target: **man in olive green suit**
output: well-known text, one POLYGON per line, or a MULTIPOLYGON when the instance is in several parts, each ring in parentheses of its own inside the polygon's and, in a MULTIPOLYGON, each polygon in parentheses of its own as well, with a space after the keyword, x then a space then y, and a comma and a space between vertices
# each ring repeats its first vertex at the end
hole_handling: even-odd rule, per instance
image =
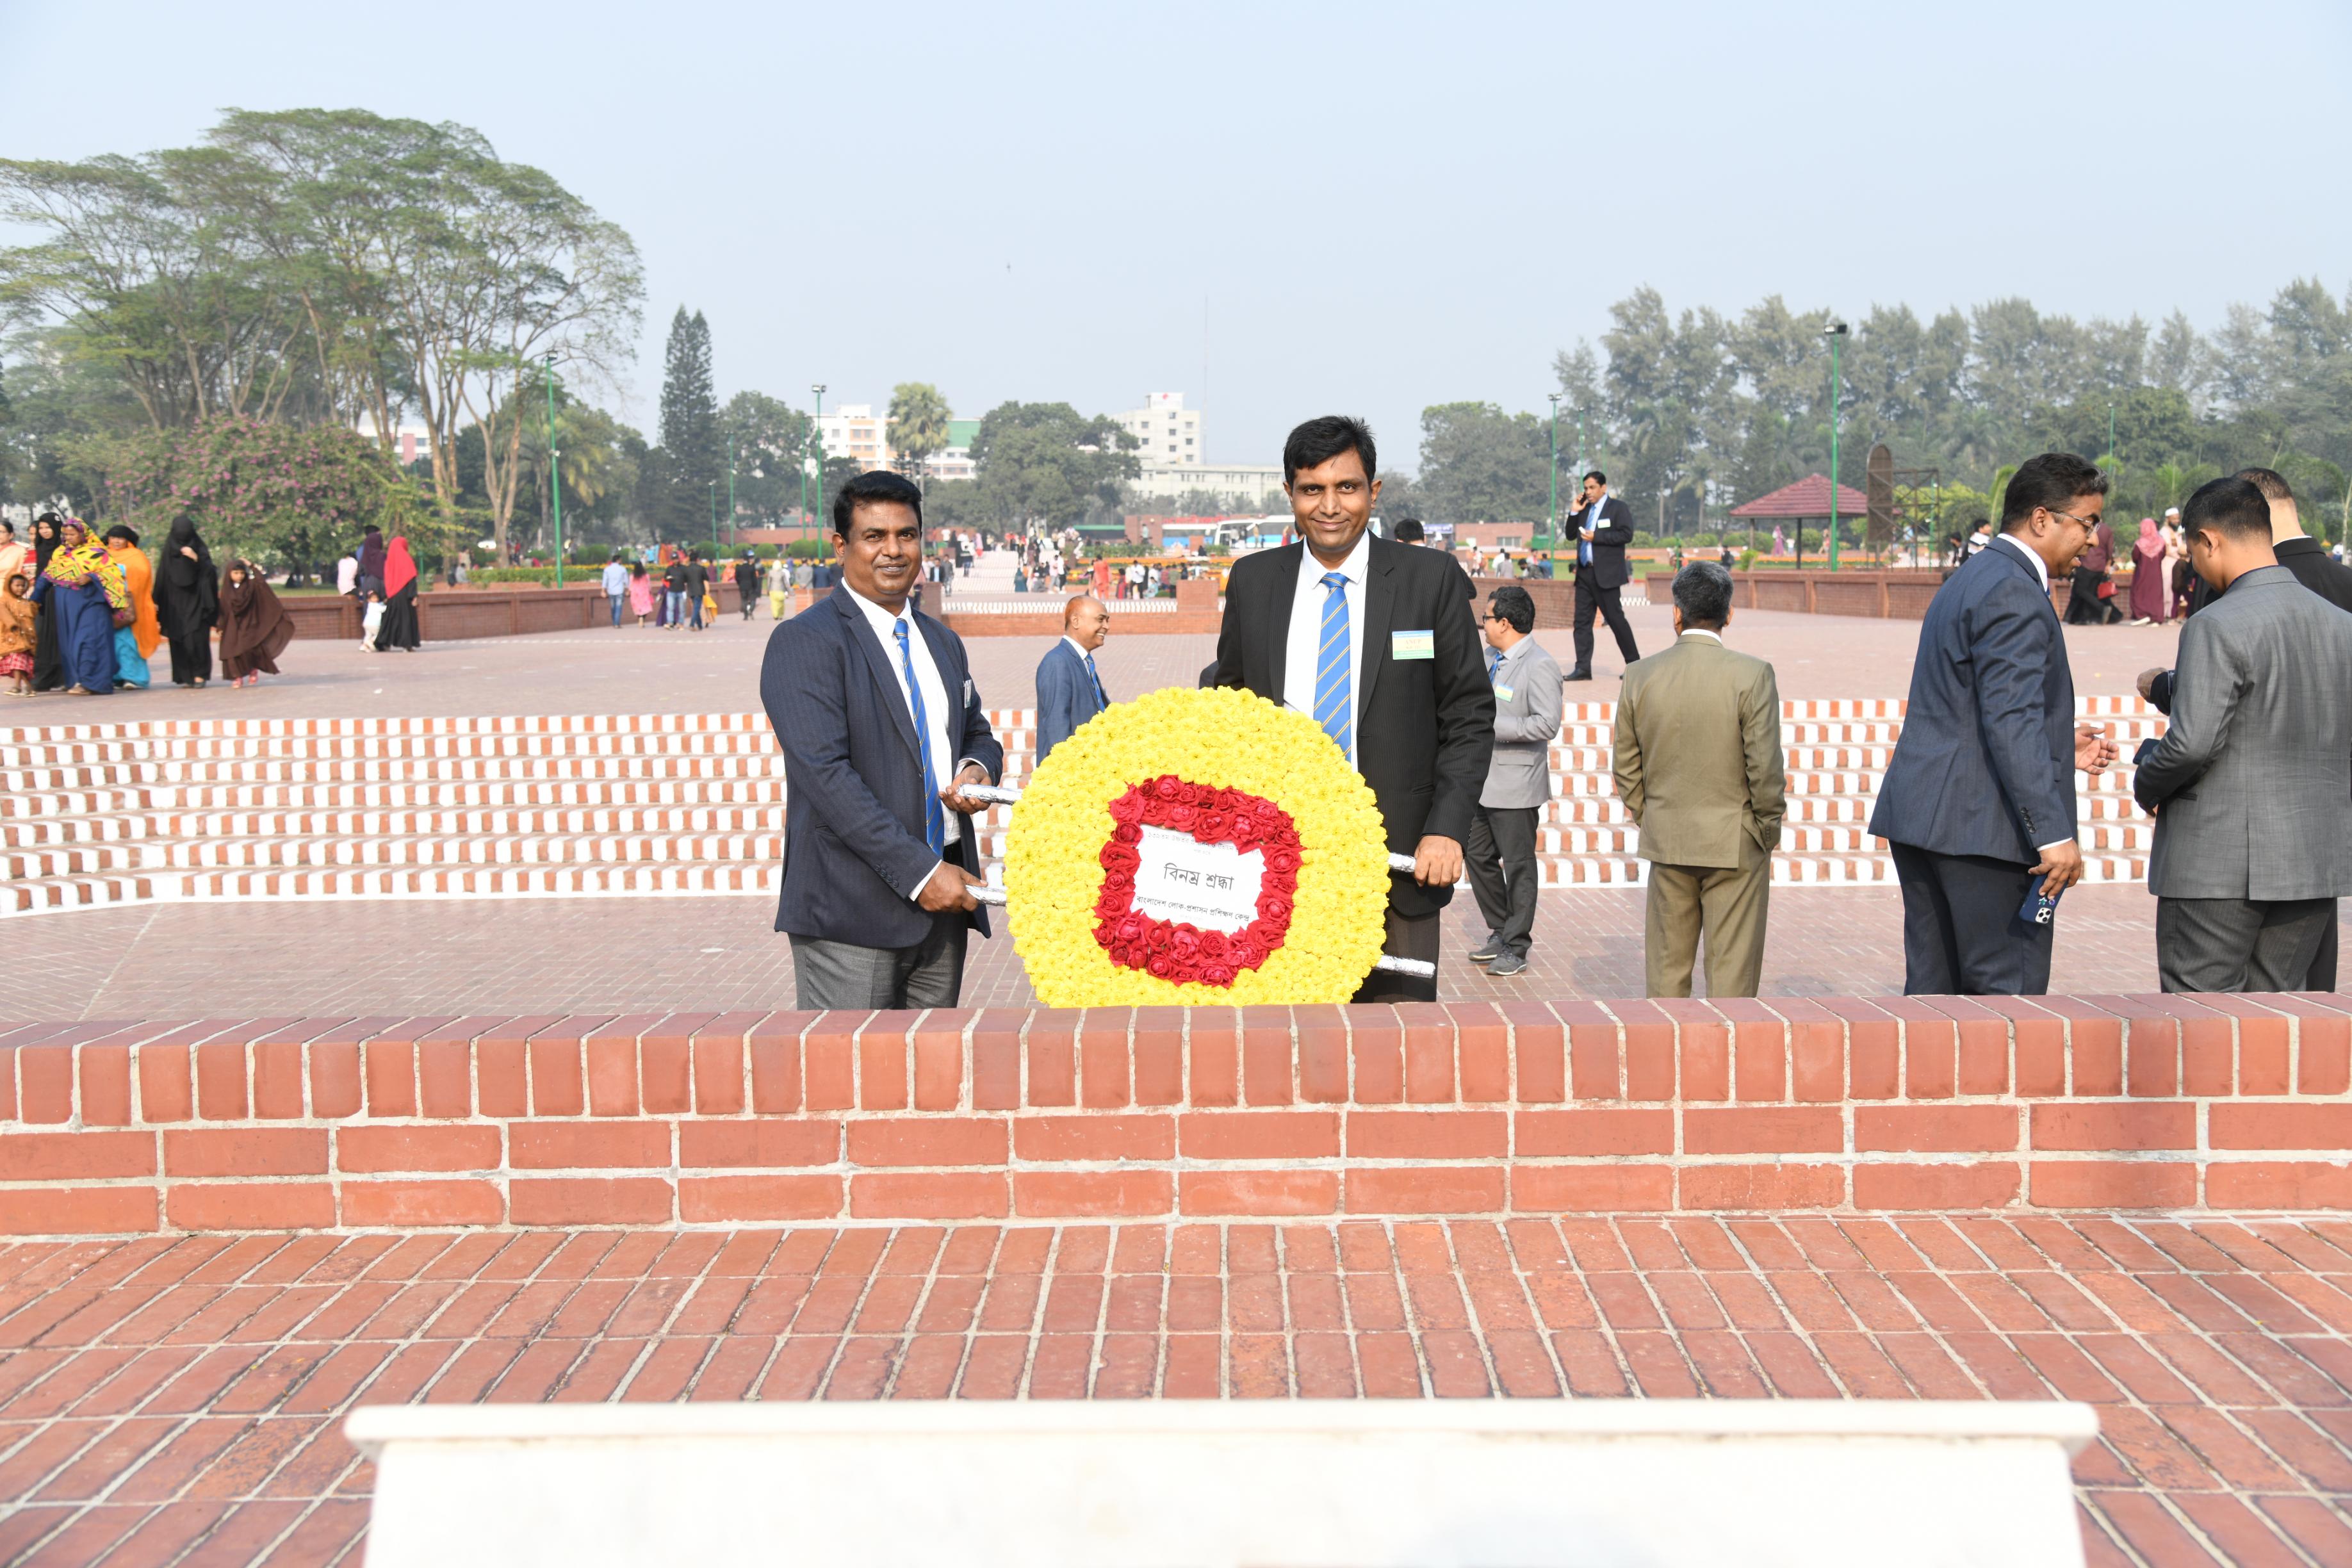
POLYGON ((1675 646, 1626 669, 1614 721, 1614 773, 1618 792, 1640 830, 1639 854, 1651 862, 1645 934, 1645 978, 1648 995, 1687 997, 1695 959, 1704 932, 1708 994, 1713 997, 1756 995, 1766 938, 1770 860, 1786 807, 1779 697, 1770 665, 1725 647, 1720 635, 1731 617, 1732 578, 1719 564, 1701 561, 1683 568, 1674 582, 1675 646))

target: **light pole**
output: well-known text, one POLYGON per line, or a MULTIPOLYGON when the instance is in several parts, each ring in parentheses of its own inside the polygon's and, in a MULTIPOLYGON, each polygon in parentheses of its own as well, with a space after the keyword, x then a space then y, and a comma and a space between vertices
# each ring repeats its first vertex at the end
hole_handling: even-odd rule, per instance
POLYGON ((716 502, 716 479, 707 482, 709 499, 711 540, 714 561, 719 552, 719 516, 716 502))
POLYGON ((727 514, 728 542, 730 550, 736 542, 736 458, 734 436, 730 433, 729 438, 729 507, 727 514))
POLYGON ((1848 323, 1834 321, 1823 332, 1830 340, 1832 353, 1832 443, 1830 483, 1830 516, 1829 570, 1833 573, 1839 569, 1838 492, 1839 465, 1840 405, 1842 399, 1842 381, 1839 357, 1840 344, 1850 331, 1848 323))
POLYGON ((1549 428, 1550 467, 1550 498, 1547 526, 1546 547, 1548 552, 1556 547, 1559 515, 1558 472, 1559 446, 1558 434, 1559 393, 1548 394, 1551 407, 1549 428))
MULTIPOLYGON (((822 461, 822 438, 821 434, 822 401, 826 389, 825 384, 814 384, 813 387, 815 413, 810 430, 810 440, 814 445, 818 462, 822 461)), ((803 476, 802 521, 803 529, 808 526, 807 492, 808 460, 805 455, 802 465, 803 476)), ((820 466, 819 502, 823 500, 820 466)))
POLYGON ((555 445, 553 380, 556 354, 551 349, 544 355, 546 395, 546 423, 551 494, 551 514, 552 521, 556 563, 555 586, 563 586, 564 566, 560 488, 560 455, 555 445))

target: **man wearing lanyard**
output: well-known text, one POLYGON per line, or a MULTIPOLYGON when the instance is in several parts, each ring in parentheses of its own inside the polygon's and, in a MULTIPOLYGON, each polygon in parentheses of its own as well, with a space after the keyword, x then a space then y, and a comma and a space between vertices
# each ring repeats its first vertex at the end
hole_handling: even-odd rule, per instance
POLYGON ((831 516, 843 590, 774 629, 761 674, 763 703, 785 758, 789 803, 782 883, 775 929, 791 936, 799 1008, 921 1008, 957 1005, 969 931, 990 931, 970 888, 982 882, 971 816, 986 808, 961 792, 1000 777, 1003 753, 983 714, 961 638, 908 602, 921 568, 921 496, 913 482, 877 470, 852 479, 837 498, 831 516))
POLYGON ((1564 680, 1591 680, 1595 610, 1609 625, 1626 666, 1639 660, 1640 653, 1621 603, 1621 589, 1631 579, 1624 551, 1633 539, 1630 512, 1623 501, 1608 494, 1607 477, 1597 469, 1583 475, 1582 507, 1570 516, 1570 524, 1578 538, 1573 639, 1575 664, 1564 680))

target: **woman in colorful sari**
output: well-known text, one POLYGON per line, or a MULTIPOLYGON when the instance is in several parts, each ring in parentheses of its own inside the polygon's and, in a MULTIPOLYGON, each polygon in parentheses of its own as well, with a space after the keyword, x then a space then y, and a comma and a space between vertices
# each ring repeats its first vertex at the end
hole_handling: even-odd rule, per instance
POLYGON ((117 628, 115 639, 119 683, 142 689, 149 685, 148 661, 162 640, 153 593, 153 567, 140 546, 139 535, 126 525, 116 525, 106 531, 103 543, 110 559, 121 574, 132 614, 131 624, 117 628))
POLYGON ((127 626, 131 617, 130 603, 119 570, 79 520, 66 519, 60 522, 60 542, 34 587, 35 598, 44 615, 56 618, 60 658, 70 682, 68 694, 110 694, 115 683, 114 633, 118 619, 127 626))
POLYGON ((416 601, 419 575, 404 535, 390 539, 384 563, 385 610, 374 647, 379 651, 394 648, 415 652, 421 641, 416 601))
MULTIPOLYGON (((37 634, 32 689, 36 691, 61 690, 70 682, 60 652, 58 635, 59 616, 55 606, 39 607, 37 595, 37 634)), ((61 520, 53 512, 43 512, 34 523, 34 556, 31 571, 36 590, 61 541, 61 520)))

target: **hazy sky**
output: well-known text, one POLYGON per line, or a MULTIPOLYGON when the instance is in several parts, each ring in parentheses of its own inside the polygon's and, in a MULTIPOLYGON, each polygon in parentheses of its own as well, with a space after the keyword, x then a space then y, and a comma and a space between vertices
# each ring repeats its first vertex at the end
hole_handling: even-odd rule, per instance
POLYGON ((1880 301, 1929 310, 2021 293, 2047 311, 2159 317, 2178 305, 2202 327, 2299 274, 2352 285, 2345 68, 2352 59, 2352 6, 2340 0, 1931 5, 1675 4, 1034 5, 604 3, 332 5, 281 0, 0 0, 1 155, 67 158, 192 142, 224 107, 346 106, 476 126, 509 158, 541 165, 633 234, 647 267, 646 329, 621 412, 650 432, 667 321, 681 301, 709 318, 719 388, 883 404, 898 380, 935 381, 961 416, 1017 397, 1109 413, 1167 389, 1202 407, 1213 460, 1270 463, 1297 419, 1341 409, 1370 417, 1390 467, 1412 467, 1423 405, 1468 398, 1541 410, 1555 350, 1604 330, 1609 302, 1649 282, 1670 304, 1736 310, 1767 293, 1855 314, 1880 301))

